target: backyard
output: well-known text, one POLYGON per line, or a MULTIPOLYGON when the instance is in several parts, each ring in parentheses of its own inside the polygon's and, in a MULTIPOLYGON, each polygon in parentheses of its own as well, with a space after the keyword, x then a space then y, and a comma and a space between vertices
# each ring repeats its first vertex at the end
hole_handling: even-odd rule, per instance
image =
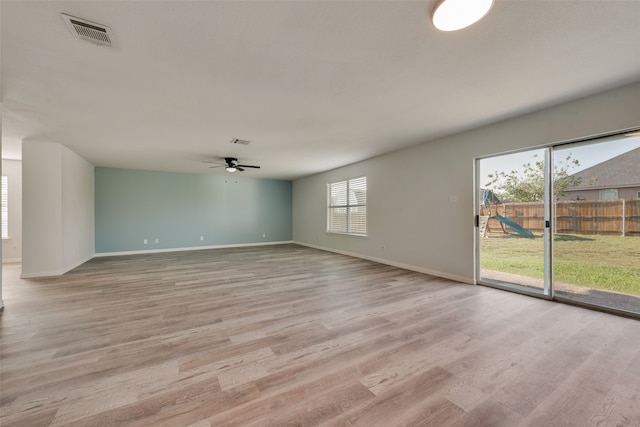
MULTIPOLYGON (((601 290, 640 296, 640 236, 630 236, 555 234, 554 239, 554 282, 571 284, 601 290)), ((541 232, 534 234, 534 238, 526 238, 513 234, 490 233, 488 238, 481 238, 480 244, 481 254, 480 269, 503 272, 538 279, 543 279, 543 240, 541 232)))

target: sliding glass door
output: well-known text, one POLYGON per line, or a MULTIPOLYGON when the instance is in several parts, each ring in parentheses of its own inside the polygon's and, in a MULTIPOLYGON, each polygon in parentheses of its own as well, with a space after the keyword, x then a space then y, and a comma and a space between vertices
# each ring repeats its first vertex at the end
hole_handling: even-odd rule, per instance
POLYGON ((618 136, 583 144, 574 144, 558 147, 554 151, 554 207, 555 213, 553 266, 555 296, 559 299, 633 313, 640 313, 640 136, 618 136), (567 164, 572 164, 577 171, 566 173, 567 164))
POLYGON ((574 143, 480 159, 476 161, 477 193, 477 283, 579 304, 595 306, 636 315, 640 315, 640 133, 636 132, 579 143, 574 143))
POLYGON ((548 192, 548 182, 545 177, 548 153, 548 149, 539 149, 482 159, 476 163, 479 171, 478 206, 479 278, 483 283, 539 295, 549 295, 548 264, 547 260, 549 251, 548 232, 544 226, 549 216, 549 208, 545 201, 545 196, 548 192))

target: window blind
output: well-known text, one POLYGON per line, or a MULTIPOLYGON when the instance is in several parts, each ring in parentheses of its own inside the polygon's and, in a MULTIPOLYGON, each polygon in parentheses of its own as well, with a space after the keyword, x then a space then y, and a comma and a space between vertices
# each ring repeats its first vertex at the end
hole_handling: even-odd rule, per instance
POLYGON ((8 239, 8 180, 7 176, 2 176, 1 179, 1 239, 8 239))
POLYGON ((327 231, 334 233, 342 233, 358 235, 367 235, 367 213, 366 209, 367 201, 367 181, 366 176, 328 184, 328 200, 327 231))

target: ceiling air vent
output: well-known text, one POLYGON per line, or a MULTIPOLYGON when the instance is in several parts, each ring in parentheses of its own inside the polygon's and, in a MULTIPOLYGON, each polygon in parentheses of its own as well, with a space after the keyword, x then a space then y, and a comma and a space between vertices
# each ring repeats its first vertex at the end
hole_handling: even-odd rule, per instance
POLYGON ((250 141, 246 140, 238 139, 239 138, 235 138, 231 140, 232 145, 233 144, 248 145, 250 144, 250 141))
POLYGON ((113 36, 110 28, 107 26, 89 21, 62 13, 61 15, 67 25, 67 26, 75 38, 85 40, 100 45, 113 46, 113 36))

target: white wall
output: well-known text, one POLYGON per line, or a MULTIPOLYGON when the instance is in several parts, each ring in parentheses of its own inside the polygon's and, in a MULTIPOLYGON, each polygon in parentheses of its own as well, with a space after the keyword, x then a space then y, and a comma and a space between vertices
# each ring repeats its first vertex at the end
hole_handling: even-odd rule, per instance
POLYGON ((61 207, 62 191, 61 180, 62 162, 61 145, 53 143, 34 141, 23 141, 22 151, 23 161, 23 240, 22 271, 24 277, 54 275, 60 274, 62 262, 61 252, 62 242, 62 214, 61 207))
POLYGON ((62 267, 64 271, 68 271, 93 257, 95 248, 94 181, 94 166, 89 163, 71 151, 63 147, 62 157, 62 234, 63 238, 62 267))
POLYGON ((93 256, 94 239, 93 196, 93 166, 62 145, 44 141, 24 141, 23 142, 23 232, 22 277, 35 277, 59 275, 84 262, 93 256))
POLYGON ((2 241, 2 262, 20 262, 22 249, 22 163, 18 160, 10 160, 2 159, 2 174, 7 176, 8 182, 8 204, 9 210, 8 215, 9 239, 2 241))
POLYGON ((294 242, 372 259, 470 283, 474 282, 474 229, 473 225, 474 203, 474 159, 485 155, 582 138, 640 126, 640 82, 635 84, 467 132, 433 141, 341 168, 294 181, 293 188, 293 236, 294 242), (326 183, 334 181, 366 175, 368 182, 368 238, 340 235, 326 234, 326 183), (456 203, 448 203, 451 195, 458 197, 456 203))

